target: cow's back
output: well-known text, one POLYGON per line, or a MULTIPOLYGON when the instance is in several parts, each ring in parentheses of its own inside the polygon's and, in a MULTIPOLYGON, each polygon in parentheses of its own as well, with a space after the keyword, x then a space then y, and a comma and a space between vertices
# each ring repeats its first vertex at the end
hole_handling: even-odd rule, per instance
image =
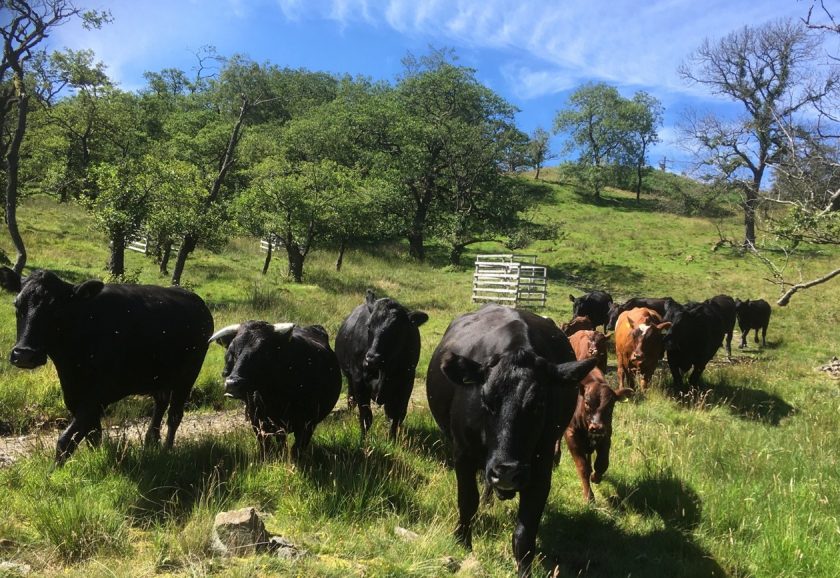
POLYGON ((166 287, 108 284, 93 298, 79 302, 66 311, 61 323, 60 339, 50 352, 65 388, 79 388, 99 395, 103 402, 109 403, 130 394, 149 393, 174 382, 194 381, 201 367, 213 328, 212 315, 200 297, 183 289, 166 287))

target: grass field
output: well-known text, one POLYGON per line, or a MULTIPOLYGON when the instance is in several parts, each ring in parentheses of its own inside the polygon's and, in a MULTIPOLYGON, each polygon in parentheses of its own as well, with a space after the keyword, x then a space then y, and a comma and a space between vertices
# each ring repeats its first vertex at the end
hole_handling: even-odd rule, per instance
MULTIPOLYGON (((515 570, 510 544, 516 501, 484 503, 480 510, 470 555, 451 536, 456 521, 455 476, 448 464, 448 452, 425 405, 424 381, 429 356, 452 318, 476 307, 470 303, 471 266, 458 271, 439 262, 411 263, 400 246, 351 250, 340 273, 334 271, 335 254, 319 251, 308 260, 304 285, 287 280, 281 254, 265 277, 255 239, 234 239, 219 255, 199 251, 188 263, 183 280, 210 304, 217 327, 249 319, 323 324, 332 336, 368 287, 428 313, 431 320, 421 328, 423 343, 414 396, 402 440, 390 443, 381 410, 374 413, 374 427, 366 444, 360 442, 356 415, 338 410, 316 429, 312 450, 301 458, 258 462, 254 437, 246 428, 177 441, 172 452, 142 448, 138 440, 109 436, 98 450, 83 446, 61 470, 52 469, 52 445, 0 471, 0 560, 30 564, 35 574, 78 576, 224 575, 229 576, 442 576, 454 559, 464 576, 510 576, 515 570), (310 552, 296 562, 261 556, 234 560, 212 556, 208 530, 217 511, 255 505, 267 515, 268 528, 310 552), (396 525, 416 532, 420 538, 407 542, 394 534, 396 525)), ((584 503, 571 459, 562 456, 537 540, 543 557, 534 574, 589 577, 840 576, 840 384, 815 369, 838 353, 840 282, 798 293, 788 308, 774 308, 766 348, 735 349, 731 364, 720 354, 707 371, 705 387, 677 400, 667 392, 670 376, 660 368, 651 390, 616 409, 611 467, 591 506, 584 503)), ((677 300, 704 299, 720 293, 775 302, 776 292, 760 263, 729 249, 711 250, 719 232, 737 239, 741 230, 738 215, 709 218, 678 216, 650 198, 637 205, 630 193, 608 190, 600 204, 564 185, 554 185, 537 218, 562 223, 564 240, 536 243, 526 250, 550 268, 549 301, 543 313, 564 322, 570 315, 569 293, 605 288, 618 300, 634 295, 671 296, 677 300)), ((69 281, 102 276, 107 255, 104 242, 80 208, 32 198, 18 211, 32 267, 53 269, 69 281)), ((0 310, 0 426, 8 433, 21 433, 66 417, 53 366, 23 372, 4 361, 16 335, 10 295, 0 310)), ((203 413, 238 406, 221 398, 222 348, 210 348, 189 407, 203 413)), ((830 269, 840 254, 814 250, 807 261, 795 263, 805 279, 830 269)), ((132 252, 126 265, 142 282, 166 284, 153 263, 132 252)), ((149 402, 131 398, 110 409, 112 424, 147 411, 149 402)), ((491 244, 472 251, 498 251, 491 244)))

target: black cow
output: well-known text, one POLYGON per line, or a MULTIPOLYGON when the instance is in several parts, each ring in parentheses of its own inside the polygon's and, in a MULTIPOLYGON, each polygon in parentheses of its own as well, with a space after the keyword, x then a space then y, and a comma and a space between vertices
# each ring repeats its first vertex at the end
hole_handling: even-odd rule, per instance
POLYGON ((577 298, 570 294, 568 299, 573 303, 572 314, 572 318, 579 317, 588 317, 596 328, 602 324, 606 329, 610 307, 613 301, 611 295, 605 292, 596 290, 585 294, 577 298))
POLYGON ((725 346, 727 357, 731 360, 731 346, 736 318, 736 301, 731 297, 725 294, 721 294, 707 300, 708 303, 718 308, 719 313, 724 323, 725 335, 726 335, 725 346))
POLYGON ((574 413, 581 379, 595 366, 596 359, 577 361, 567 338, 552 321, 526 311, 488 304, 477 311, 460 316, 452 322, 432 355, 427 376, 427 395, 430 409, 438 425, 453 444, 458 493, 459 520, 455 535, 466 547, 471 548, 471 524, 480 501, 475 472, 482 471, 487 484, 502 499, 509 499, 520 493, 517 521, 513 536, 513 549, 520 576, 528 576, 535 551, 537 530, 550 488, 555 443, 574 413))
POLYGON ((664 319, 669 305, 677 303, 670 297, 658 298, 634 297, 620 304, 612 303, 608 312, 608 321, 606 327, 607 330, 615 330, 616 323, 619 316, 622 312, 637 308, 645 308, 653 310, 660 314, 664 319))
POLYGON ((230 325, 216 332, 210 339, 226 347, 223 375, 226 396, 244 400, 246 405, 246 414, 257 437, 261 457, 265 459, 269 450, 269 439, 276 439, 280 450, 284 449, 287 433, 295 433, 294 453, 299 454, 309 443, 316 427, 334 408, 341 391, 341 375, 336 357, 330 346, 327 332, 319 325, 302 327, 289 323, 273 325, 263 321, 249 321, 242 324, 230 325))
POLYGON ((408 403, 413 389, 415 372, 420 352, 420 338, 419 327, 428 320, 428 315, 421 311, 410 311, 395 300, 388 298, 376 299, 373 291, 367 290, 365 302, 355 308, 342 324, 336 336, 335 350, 341 370, 347 378, 349 398, 358 405, 361 434, 363 439, 372 423, 371 399, 384 407, 386 416, 391 421, 390 438, 395 439, 399 427, 406 415, 408 403))
POLYGON ((145 439, 147 444, 159 442, 162 417, 168 407, 166 447, 170 447, 182 418, 184 406, 207 351, 207 340, 213 329, 213 319, 203 300, 195 294, 180 288, 136 285, 106 284, 93 279, 74 286, 48 271, 36 271, 24 278, 5 266, 0 271, 0 287, 16 293, 17 341, 10 355, 10 362, 20 368, 31 369, 45 364, 49 357, 55 365, 66 405, 72 416, 70 424, 58 437, 55 462, 62 464, 86 436, 94 445, 101 437, 101 417, 106 406, 131 394, 148 394, 154 398, 154 411, 145 439))
POLYGON ((708 300, 701 303, 689 302, 683 306, 675 305, 668 309, 665 320, 672 323, 670 330, 664 337, 664 345, 667 355, 668 364, 672 374, 674 386, 680 391, 683 386, 683 376, 693 368, 689 381, 690 385, 695 386, 699 384, 702 373, 721 345, 726 334, 726 322, 718 306, 708 300))
POLYGON ((747 335, 751 328, 755 330, 754 337, 757 344, 759 340, 758 335, 758 330, 762 329, 762 346, 766 346, 766 333, 771 314, 771 307, 769 303, 762 299, 741 301, 735 298, 735 306, 739 328, 741 332, 741 341, 739 348, 746 348, 747 335))

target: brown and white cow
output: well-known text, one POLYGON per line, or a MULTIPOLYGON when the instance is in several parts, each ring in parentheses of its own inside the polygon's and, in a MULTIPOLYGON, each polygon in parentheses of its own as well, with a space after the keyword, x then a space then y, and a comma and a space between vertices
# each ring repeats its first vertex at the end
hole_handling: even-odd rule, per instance
POLYGON ((606 373, 607 367, 607 349, 609 340, 612 335, 606 335, 598 331, 590 330, 581 330, 569 336, 569 340, 572 347, 578 360, 582 360, 591 357, 598 358, 597 366, 602 373, 606 373))
POLYGON ((615 337, 618 377, 620 386, 635 388, 635 376, 639 374, 641 388, 643 392, 648 386, 658 363, 664 357, 664 346, 662 332, 671 327, 671 322, 663 322, 661 317, 656 311, 646 308, 635 308, 621 313, 616 324, 615 337))

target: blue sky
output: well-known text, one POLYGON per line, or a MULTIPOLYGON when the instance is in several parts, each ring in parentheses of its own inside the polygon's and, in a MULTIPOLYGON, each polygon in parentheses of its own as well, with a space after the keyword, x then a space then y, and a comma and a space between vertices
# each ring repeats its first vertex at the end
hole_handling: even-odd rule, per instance
MULTIPOLYGON (((663 142, 653 150, 649 161, 655 166, 663 156, 676 161, 668 167, 679 172, 688 167, 688 156, 678 145, 676 125, 686 107, 735 114, 737 108, 678 78, 677 67, 705 38, 717 38, 746 25, 754 26, 780 18, 803 18, 811 3, 806 0, 519 0, 117 0, 97 3, 79 0, 79 6, 110 10, 115 21, 98 31, 86 31, 73 22, 57 29, 48 39, 52 48, 92 48, 112 78, 128 91, 143 87, 143 72, 173 67, 189 71, 196 62, 194 54, 201 46, 214 45, 220 55, 244 54, 257 61, 338 73, 358 74, 393 81, 401 70, 401 58, 409 51, 422 55, 430 46, 455 48, 461 63, 476 69, 479 79, 521 110, 516 121, 529 134, 538 125, 550 130, 555 115, 573 89, 586 81, 603 81, 617 86, 626 98, 643 89, 658 98, 665 106, 665 126, 659 131, 663 142)), ((555 138, 554 149, 560 149, 560 137, 555 138)))

